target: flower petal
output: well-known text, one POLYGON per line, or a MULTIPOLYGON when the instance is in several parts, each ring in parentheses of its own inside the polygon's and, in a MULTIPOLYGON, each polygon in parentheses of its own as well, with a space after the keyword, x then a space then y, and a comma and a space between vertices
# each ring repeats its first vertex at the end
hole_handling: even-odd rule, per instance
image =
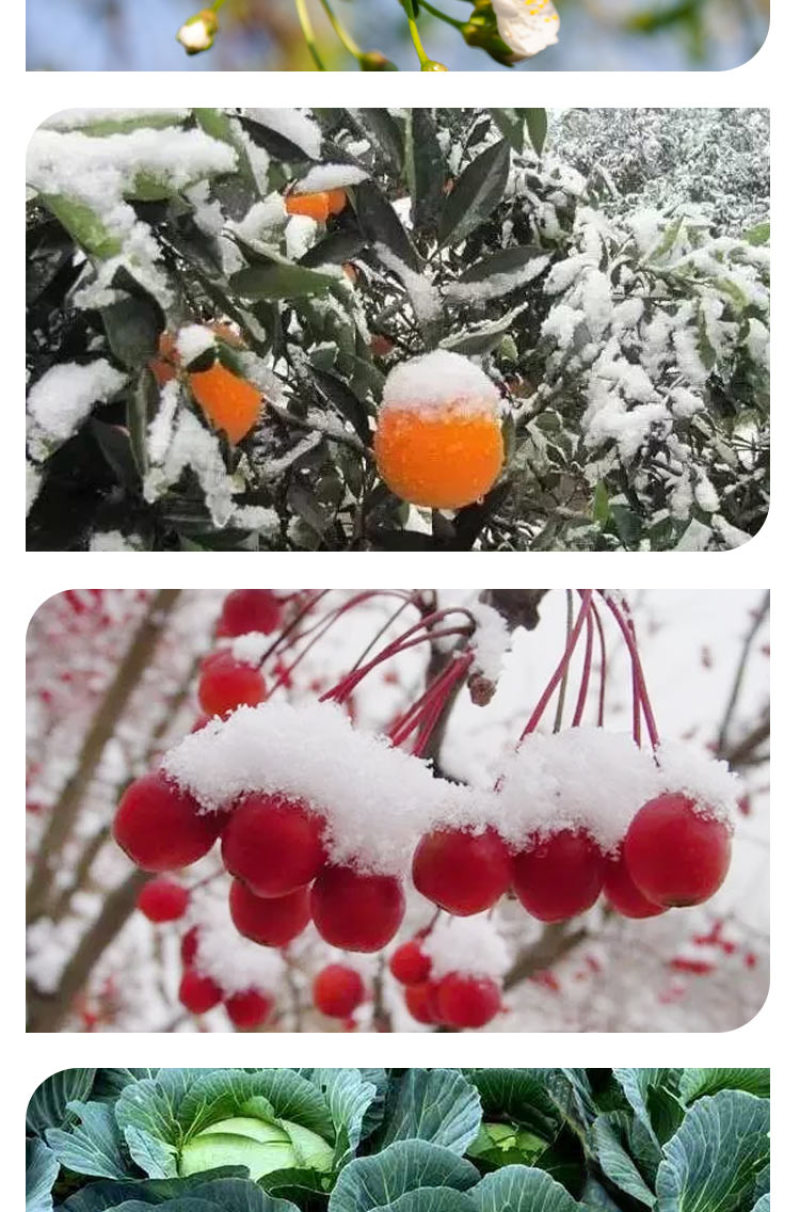
POLYGON ((551 0, 492 0, 497 20, 499 33, 511 50, 522 57, 530 57, 558 41, 559 17, 551 0))

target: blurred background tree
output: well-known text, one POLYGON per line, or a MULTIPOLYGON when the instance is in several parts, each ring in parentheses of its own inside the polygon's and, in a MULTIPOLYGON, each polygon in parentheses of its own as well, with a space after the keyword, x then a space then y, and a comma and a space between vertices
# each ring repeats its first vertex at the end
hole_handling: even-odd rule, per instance
MULTIPOLYGON (((189 57, 175 39, 175 33, 194 11, 191 0, 28 0, 28 70, 311 70, 314 66, 303 38, 293 0, 227 0, 220 14, 220 34, 211 52, 189 57)), ((723 70, 747 61, 762 45, 769 22, 769 0, 556 0, 562 20, 560 42, 519 67, 524 70, 723 70)), ((378 48, 403 69, 415 69, 418 64, 409 39, 406 17, 398 0, 337 0, 337 10, 365 49, 378 48)), ((486 55, 466 44, 455 30, 423 10, 420 14, 420 28, 428 55, 455 70, 495 70, 497 65, 486 55)), ((342 48, 316 0, 308 4, 321 52, 329 69, 350 69, 355 62, 342 48)), ((441 0, 441 10, 462 22, 469 11, 461 0, 441 0)))

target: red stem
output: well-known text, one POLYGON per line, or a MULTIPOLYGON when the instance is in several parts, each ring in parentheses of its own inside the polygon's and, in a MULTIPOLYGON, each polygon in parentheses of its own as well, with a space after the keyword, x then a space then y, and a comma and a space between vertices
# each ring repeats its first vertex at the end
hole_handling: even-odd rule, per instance
POLYGON ((571 727, 578 727, 581 723, 587 699, 592 667, 594 621, 591 610, 586 621, 586 639, 581 680, 571 727))
POLYGON ((520 743, 537 727, 555 690, 559 685, 571 658, 591 608, 592 600, 592 590, 580 590, 582 602, 579 612, 559 663, 526 725, 520 737, 520 743))
POLYGON ((607 673, 607 654, 604 628, 601 616, 593 599, 592 606, 592 616, 596 625, 600 644, 600 684, 598 698, 598 712, 597 723, 598 727, 603 727, 604 722, 607 673))
POLYGON ((638 698, 644 717, 651 745, 654 750, 658 748, 660 741, 654 715, 650 701, 635 637, 624 614, 629 610, 626 603, 624 612, 606 590, 599 590, 600 596, 612 614, 619 627, 629 652, 638 698))

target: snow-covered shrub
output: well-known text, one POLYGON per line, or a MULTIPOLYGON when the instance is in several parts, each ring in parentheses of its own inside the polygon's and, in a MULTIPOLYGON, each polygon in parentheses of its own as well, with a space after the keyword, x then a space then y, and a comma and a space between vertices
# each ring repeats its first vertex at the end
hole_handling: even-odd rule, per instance
MULTIPOLYGON (((733 185, 708 184, 708 197, 685 202, 680 184, 652 195, 628 183, 614 188, 613 169, 586 177, 574 167, 580 156, 545 150, 544 111, 414 110, 105 112, 62 114, 35 134, 29 154, 29 445, 30 545, 40 548, 124 545, 149 548, 725 548, 744 541, 763 523, 768 501, 768 225, 748 229, 714 200, 733 185), (371 446, 386 374, 413 355, 442 348, 478 360, 503 395, 508 456, 504 473, 484 499, 453 514, 408 507, 377 479, 371 446), (204 407, 192 382, 213 367, 253 384, 264 397, 260 415, 242 440, 204 407), (326 221, 286 207, 289 192, 345 191, 326 221), (183 368, 158 374, 173 346, 183 368)), ((645 122, 639 150, 642 183, 652 176, 654 126, 645 122)), ((710 123, 700 110, 693 164, 705 154, 710 123)), ((664 161, 675 164, 681 141, 666 122, 664 161)), ((619 111, 605 111, 613 139, 619 111)), ((637 138, 625 142, 635 161, 637 138)))

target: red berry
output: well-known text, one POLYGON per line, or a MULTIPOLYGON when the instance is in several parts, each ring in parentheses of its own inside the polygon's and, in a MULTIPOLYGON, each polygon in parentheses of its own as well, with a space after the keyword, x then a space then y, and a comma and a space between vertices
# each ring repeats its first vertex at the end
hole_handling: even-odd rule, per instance
POLYGON ((179 988, 179 999, 186 1009, 195 1014, 202 1014, 212 1009, 222 1001, 223 991, 212 978, 200 974, 192 968, 188 968, 184 973, 179 988))
POLYGON ((480 912, 492 906, 508 890, 512 872, 510 855, 504 843, 495 830, 488 828, 480 834, 449 828, 439 828, 424 836, 418 844, 414 855, 412 873, 414 885, 421 894, 453 915, 466 916, 480 912))
POLYGON ((668 907, 697 905, 711 897, 723 883, 729 867, 731 847, 730 833, 725 823, 700 813, 694 801, 683 794, 662 794, 643 806, 631 822, 624 844, 624 858, 632 879, 643 895, 655 903, 668 907))
POLYGON ((212 847, 224 823, 224 816, 219 813, 204 813, 193 796, 168 779, 161 771, 155 771, 137 780, 129 786, 119 803, 113 826, 113 834, 117 843, 140 868, 156 873, 189 865, 205 855, 212 847))
POLYGON ((479 1028, 491 1021, 500 1011, 502 1003, 501 991, 496 982, 487 977, 474 976, 456 972, 446 975, 437 987, 437 1006, 443 1022, 449 1026, 461 1028, 479 1028))
POLYGON ((622 916, 635 919, 642 919, 659 915, 665 912, 666 908, 649 901, 639 890, 632 880, 624 858, 621 856, 608 863, 603 888, 604 895, 612 907, 622 916))
POLYGON ((183 916, 189 904, 190 895, 187 889, 174 881, 164 878, 158 878, 148 882, 140 891, 137 901, 138 908, 150 921, 158 923, 177 920, 183 916))
POLYGON ((266 683, 259 669, 245 662, 236 660, 230 652, 225 651, 214 654, 203 662, 198 689, 198 696, 202 710, 209 715, 224 716, 242 705, 255 706, 264 701, 266 694, 266 683))
POLYGON ((404 991, 405 1003, 410 1014, 417 1021, 426 1025, 432 1025, 437 1024, 441 1021, 437 1002, 437 986, 432 982, 427 982, 423 984, 406 987, 404 991))
POLYGON ((425 954, 418 940, 412 939, 399 947, 392 955, 389 965, 392 975, 402 984, 406 986, 413 986, 425 983, 428 979, 432 966, 432 959, 425 954))
POLYGON ((304 802, 287 799, 281 795, 251 793, 238 802, 222 836, 222 858, 228 870, 260 897, 282 896, 311 882, 319 873, 325 863, 325 851, 322 839, 325 823, 323 818, 312 813, 304 802))
POLYGON ((181 961, 184 967, 190 967, 193 963, 197 954, 199 943, 199 928, 195 926, 182 936, 180 947, 180 951, 181 961))
POLYGON ((257 897, 241 882, 233 880, 229 896, 229 908, 234 925, 242 935, 265 946, 284 947, 304 930, 310 920, 309 897, 308 889, 304 887, 282 897, 264 898, 257 897))
POLYGON ((515 856, 513 862, 513 888, 523 907, 533 916, 542 921, 552 922, 564 920, 583 912, 594 904, 602 887, 604 871, 604 858, 599 848, 586 832, 564 829, 540 838, 534 838, 528 848, 515 856))
POLYGON ((241 1030, 251 1030, 263 1024, 271 1014, 275 1006, 274 998, 256 989, 248 989, 236 993, 226 999, 224 1004, 230 1020, 234 1026, 241 1030))
POLYGON ((347 867, 330 866, 325 868, 315 882, 311 892, 311 911, 314 922, 322 938, 333 946, 352 951, 369 952, 378 951, 394 937, 402 921, 405 908, 405 900, 401 885, 394 877, 361 874, 347 867))
POLYGON ((322 1014, 335 1018, 348 1018, 363 1001, 365 996, 365 989, 361 976, 352 968, 339 964, 331 964, 320 971, 314 979, 312 987, 312 999, 315 1006, 322 1014))
POLYGON ((271 634, 280 625, 283 609, 282 601, 270 590, 262 589, 239 589, 233 591, 225 598, 218 627, 218 635, 228 637, 235 637, 253 632, 271 634))

